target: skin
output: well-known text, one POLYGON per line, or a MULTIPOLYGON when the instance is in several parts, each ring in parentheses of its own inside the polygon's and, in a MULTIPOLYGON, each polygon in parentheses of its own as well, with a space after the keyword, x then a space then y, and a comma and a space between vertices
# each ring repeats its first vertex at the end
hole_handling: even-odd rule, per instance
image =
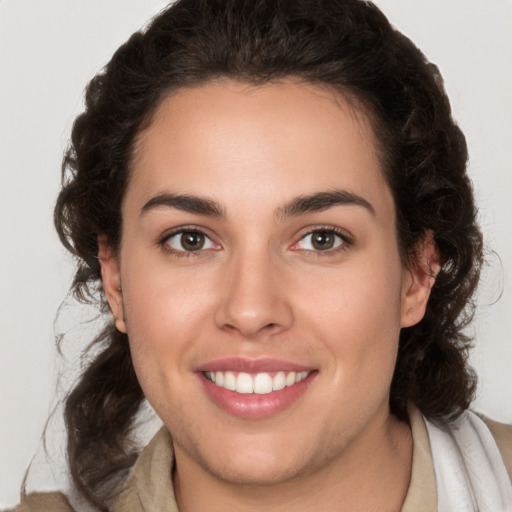
POLYGON ((400 328, 416 324, 423 316, 433 279, 426 269, 437 265, 435 249, 427 239, 412 262, 404 266, 398 250, 394 200, 382 172, 371 124, 360 107, 316 85, 292 82, 256 86, 224 81, 178 91, 162 101, 149 127, 137 138, 131 179, 122 205, 123 233, 117 260, 105 237, 100 237, 100 257, 105 288, 119 330, 128 333, 136 372, 146 396, 173 436, 176 458, 175 491, 180 510, 380 510, 400 510, 409 484, 413 446, 409 426, 390 415, 388 402, 400 328), (196 369, 210 361, 235 356, 253 359, 273 357, 316 369, 307 390, 287 409, 265 418, 241 418, 227 412, 208 398, 196 369), (335 190, 350 192, 368 204, 332 204, 321 211, 291 212, 285 208, 297 198, 335 190), (187 211, 153 200, 163 194, 186 194, 215 201, 222 216, 187 211), (169 232, 192 226, 208 235, 202 251, 184 252, 179 235, 169 238, 169 232), (317 250, 307 234, 315 230, 338 230, 333 249, 317 250))

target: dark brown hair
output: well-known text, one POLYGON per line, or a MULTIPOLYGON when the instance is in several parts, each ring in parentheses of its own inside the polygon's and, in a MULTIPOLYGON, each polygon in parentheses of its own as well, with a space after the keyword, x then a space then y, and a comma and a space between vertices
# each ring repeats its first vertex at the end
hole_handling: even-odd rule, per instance
MULTIPOLYGON (((371 118, 381 147, 383 168, 396 202, 399 242, 405 259, 413 253, 427 232, 432 232, 443 262, 422 322, 402 330, 395 373, 391 388, 390 406, 393 413, 405 419, 407 403, 411 400, 428 418, 453 419, 471 404, 476 378, 466 362, 470 340, 463 332, 473 314, 472 298, 482 262, 482 238, 478 228, 471 184, 466 173, 467 151, 464 136, 454 122, 438 69, 403 35, 392 27, 377 7, 362 0, 180 0, 158 15, 144 31, 137 32, 119 48, 107 66, 90 82, 86 92, 86 110, 75 120, 70 146, 63 161, 63 185, 55 209, 55 224, 62 241, 78 262, 72 289, 78 299, 107 308, 101 281, 97 238, 103 233, 117 249, 122 232, 121 203, 128 181, 134 141, 141 129, 148 124, 160 101, 173 90, 225 77, 257 85, 290 77, 325 85, 357 99, 371 118)), ((68 432, 68 453, 73 481, 88 501, 105 510, 120 481, 136 457, 128 435, 144 397, 133 370, 127 339, 110 324, 93 342, 97 352, 66 401, 65 416, 68 432)))

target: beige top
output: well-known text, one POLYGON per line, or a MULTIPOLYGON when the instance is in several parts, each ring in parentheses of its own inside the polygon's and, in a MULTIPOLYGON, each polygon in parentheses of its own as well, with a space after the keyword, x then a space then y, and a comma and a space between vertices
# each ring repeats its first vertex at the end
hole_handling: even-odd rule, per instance
MULTIPOLYGON (((171 436, 163 426, 141 453, 125 483, 114 507, 114 512, 178 512, 170 476, 174 460, 171 436)), ((413 441, 413 455, 411 479, 408 491, 401 512, 437 512, 437 498, 434 469, 428 435, 422 416, 417 409, 411 408, 409 412, 413 441)), ((29 495, 23 503, 17 508, 15 512, 72 512, 72 508, 61 493, 38 493, 29 495)), ((495 439, 512 482, 512 427, 483 418, 495 439)))

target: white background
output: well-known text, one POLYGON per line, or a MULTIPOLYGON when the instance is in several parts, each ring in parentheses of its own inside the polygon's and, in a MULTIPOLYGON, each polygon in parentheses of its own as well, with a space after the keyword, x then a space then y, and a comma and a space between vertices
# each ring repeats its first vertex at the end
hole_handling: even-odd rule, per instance
MULTIPOLYGON (((23 473, 38 445, 55 389, 54 315, 70 284, 72 265, 53 232, 52 209, 59 185, 60 163, 74 117, 81 110, 83 89, 86 83, 107 61, 117 46, 166 4, 163 0, 0 0, 0 507, 16 504, 23 473)), ((499 255, 490 257, 480 294, 480 311, 476 323, 477 345, 472 358, 480 378, 479 394, 475 407, 497 419, 512 423, 512 290, 512 1, 506 0, 378 0, 378 4, 397 27, 410 37, 442 71, 456 118, 467 136, 471 157, 470 170, 480 208, 480 217, 487 244, 499 255), (492 305, 502 289, 503 293, 499 303, 492 305)))

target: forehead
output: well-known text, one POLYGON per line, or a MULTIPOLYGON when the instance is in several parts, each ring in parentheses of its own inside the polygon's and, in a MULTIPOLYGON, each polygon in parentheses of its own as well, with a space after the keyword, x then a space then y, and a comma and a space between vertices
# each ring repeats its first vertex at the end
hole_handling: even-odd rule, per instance
POLYGON ((131 180, 127 196, 138 196, 142 202, 158 192, 201 193, 228 202, 243 193, 250 200, 266 199, 270 195, 277 201, 287 202, 292 196, 340 187, 354 193, 375 194, 373 200, 379 202, 378 196, 390 196, 381 167, 377 141, 369 118, 358 102, 321 86, 308 83, 282 82, 255 86, 233 81, 219 81, 196 87, 181 89, 165 98, 158 107, 150 124, 136 139, 131 180))

